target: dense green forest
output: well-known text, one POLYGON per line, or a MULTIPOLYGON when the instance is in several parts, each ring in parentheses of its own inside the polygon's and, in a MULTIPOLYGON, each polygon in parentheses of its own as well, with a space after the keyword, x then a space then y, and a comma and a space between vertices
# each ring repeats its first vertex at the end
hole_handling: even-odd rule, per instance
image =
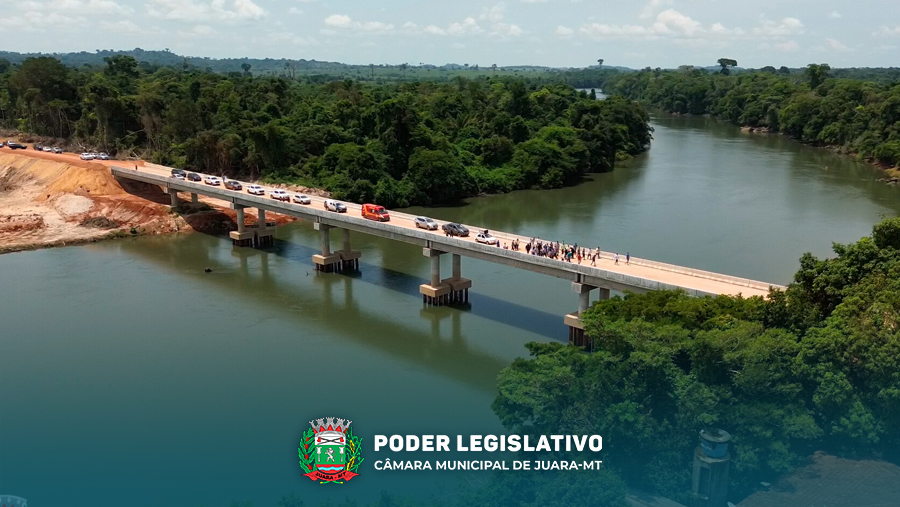
POLYGON ((773 68, 763 71, 724 74, 686 67, 676 71, 658 71, 647 70, 635 73, 613 73, 604 75, 603 91, 622 95, 677 114, 711 115, 739 125, 764 128, 774 132, 781 132, 803 142, 834 147, 891 166, 900 165, 900 83, 896 72, 874 73, 882 77, 894 75, 892 82, 834 77, 840 75, 868 76, 864 69, 852 69, 834 73, 827 64, 811 64, 800 74, 777 71, 773 68))
POLYGON ((324 187, 341 199, 378 202, 388 206, 446 203, 468 196, 530 188, 550 188, 577 183, 585 173, 611 171, 615 162, 646 150, 652 136, 643 107, 623 98, 600 101, 565 84, 541 84, 517 77, 467 79, 463 77, 440 83, 426 81, 376 85, 347 79, 320 84, 276 76, 254 77, 249 70, 229 75, 164 67, 149 71, 141 68, 133 57, 114 56, 100 69, 72 69, 49 57, 27 59, 20 65, 0 64, 0 125, 28 133, 55 137, 125 155, 140 156, 161 163, 235 177, 241 176, 324 187))
POLYGON ((771 482, 817 450, 853 457, 881 457, 898 463, 900 457, 900 219, 894 217, 875 226, 872 235, 850 245, 834 245, 835 259, 820 260, 806 253, 801 259, 801 267, 785 292, 773 291, 768 298, 692 298, 678 292, 654 292, 597 302, 585 315, 586 333, 596 341, 593 355, 557 344, 529 344, 533 358, 518 360, 501 373, 494 409, 508 430, 530 434, 591 432, 604 435, 604 462, 632 485, 657 491, 687 504, 692 469, 687 465, 701 428, 722 428, 733 435, 730 497, 740 498, 764 481, 771 482))

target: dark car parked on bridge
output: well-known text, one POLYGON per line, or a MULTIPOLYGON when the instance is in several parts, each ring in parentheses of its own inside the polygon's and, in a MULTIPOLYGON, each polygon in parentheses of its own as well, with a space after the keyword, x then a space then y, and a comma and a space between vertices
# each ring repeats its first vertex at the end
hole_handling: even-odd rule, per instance
POLYGON ((456 223, 450 223, 443 225, 442 230, 449 236, 467 237, 469 234, 469 230, 464 226, 460 224, 456 223))
POLYGON ((190 181, 201 181, 202 179, 200 175, 196 173, 192 172, 187 174, 186 179, 190 181))
POLYGON ((233 180, 226 180, 224 184, 225 188, 231 190, 239 191, 243 189, 243 188, 240 182, 233 180))
POLYGON ((184 170, 178 169, 172 169, 171 172, 171 177, 177 179, 185 179, 186 177, 186 173, 184 170))
POLYGON ((7 146, 11 149, 27 149, 27 146, 16 142, 11 141, 7 141, 7 146))

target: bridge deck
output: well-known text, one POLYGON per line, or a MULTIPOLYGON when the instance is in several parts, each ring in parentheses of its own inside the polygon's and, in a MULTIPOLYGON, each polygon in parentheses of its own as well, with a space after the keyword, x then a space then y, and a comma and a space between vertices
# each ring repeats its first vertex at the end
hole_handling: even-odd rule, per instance
MULTIPOLYGON (((391 222, 376 222, 361 218, 359 205, 347 203, 348 212, 340 214, 324 210, 324 198, 313 196, 311 206, 277 201, 267 197, 250 195, 243 191, 233 191, 220 187, 170 178, 169 168, 148 164, 139 170, 110 167, 114 176, 145 182, 181 192, 191 192, 241 206, 258 208, 299 218, 426 247, 445 252, 458 254, 537 272, 598 287, 639 292, 664 289, 681 289, 694 296, 720 295, 766 296, 770 286, 778 288, 777 285, 632 257, 628 266, 621 257, 619 265, 614 264, 608 251, 598 263, 598 267, 556 260, 477 243, 473 238, 448 238, 440 231, 427 231, 414 227, 413 215, 391 211, 391 222)), ((505 243, 517 238, 523 246, 530 238, 506 232, 490 230, 493 235, 505 243)), ((472 233, 485 228, 467 225, 472 233)))

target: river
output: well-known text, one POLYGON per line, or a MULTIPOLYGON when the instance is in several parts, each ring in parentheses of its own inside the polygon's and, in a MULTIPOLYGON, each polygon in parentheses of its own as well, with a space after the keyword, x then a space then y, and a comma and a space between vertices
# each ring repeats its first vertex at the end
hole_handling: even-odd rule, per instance
MULTIPOLYGON (((150 506, 226 505, 233 500, 253 500, 257 506, 274 506, 281 495, 296 492, 312 505, 326 497, 372 501, 380 490, 423 495, 454 484, 453 473, 365 473, 341 486, 321 486, 300 475, 296 452, 298 439, 312 417, 348 417, 370 445, 372 434, 486 434, 503 432, 491 409, 498 371, 524 353, 525 342, 565 339, 562 316, 578 304, 567 282, 484 262, 463 258, 463 275, 474 280, 469 308, 423 308, 417 287, 427 279, 430 264, 417 247, 354 234, 354 248, 364 252, 359 275, 316 274, 311 261, 319 237, 308 223, 280 227, 276 244, 267 250, 233 249, 228 239, 200 234, 139 238, 0 256, 0 284, 4 291, 0 336, 0 493, 20 495, 35 505, 150 506)), ((828 256, 832 242, 854 242, 882 217, 900 215, 900 189, 876 182, 880 172, 867 165, 777 136, 743 134, 736 128, 707 118, 654 117, 655 139, 651 151, 579 186, 551 191, 530 191, 473 199, 458 207, 411 211, 623 253, 778 283, 788 283, 803 251, 828 256)))

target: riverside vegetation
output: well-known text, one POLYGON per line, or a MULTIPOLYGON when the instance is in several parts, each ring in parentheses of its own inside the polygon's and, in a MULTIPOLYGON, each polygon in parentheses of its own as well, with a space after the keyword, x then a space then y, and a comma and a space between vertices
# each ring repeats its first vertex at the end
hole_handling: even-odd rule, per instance
POLYGON ((28 58, 19 65, 0 64, 0 122, 4 127, 58 138, 119 153, 139 155, 159 163, 234 177, 240 176, 326 188, 338 199, 376 202, 388 206, 449 203, 468 196, 530 188, 552 188, 577 183, 585 173, 611 171, 615 162, 646 150, 652 135, 643 106, 622 98, 600 101, 565 84, 541 84, 522 78, 459 78, 444 83, 420 82, 375 85, 352 80, 313 84, 278 76, 254 77, 248 71, 226 75, 202 71, 141 67, 133 57, 119 55, 106 58, 106 67, 70 69, 51 57, 28 58))
POLYGON ((895 73, 845 69, 834 73, 839 76, 859 76, 863 78, 831 77, 832 69, 826 64, 811 64, 800 75, 785 68, 777 71, 772 66, 763 70, 724 74, 687 66, 675 71, 649 70, 627 73, 609 72, 596 76, 602 81, 605 92, 621 95, 676 114, 710 115, 740 125, 784 133, 802 142, 823 146, 830 146, 889 167, 900 165, 900 84, 895 73))

